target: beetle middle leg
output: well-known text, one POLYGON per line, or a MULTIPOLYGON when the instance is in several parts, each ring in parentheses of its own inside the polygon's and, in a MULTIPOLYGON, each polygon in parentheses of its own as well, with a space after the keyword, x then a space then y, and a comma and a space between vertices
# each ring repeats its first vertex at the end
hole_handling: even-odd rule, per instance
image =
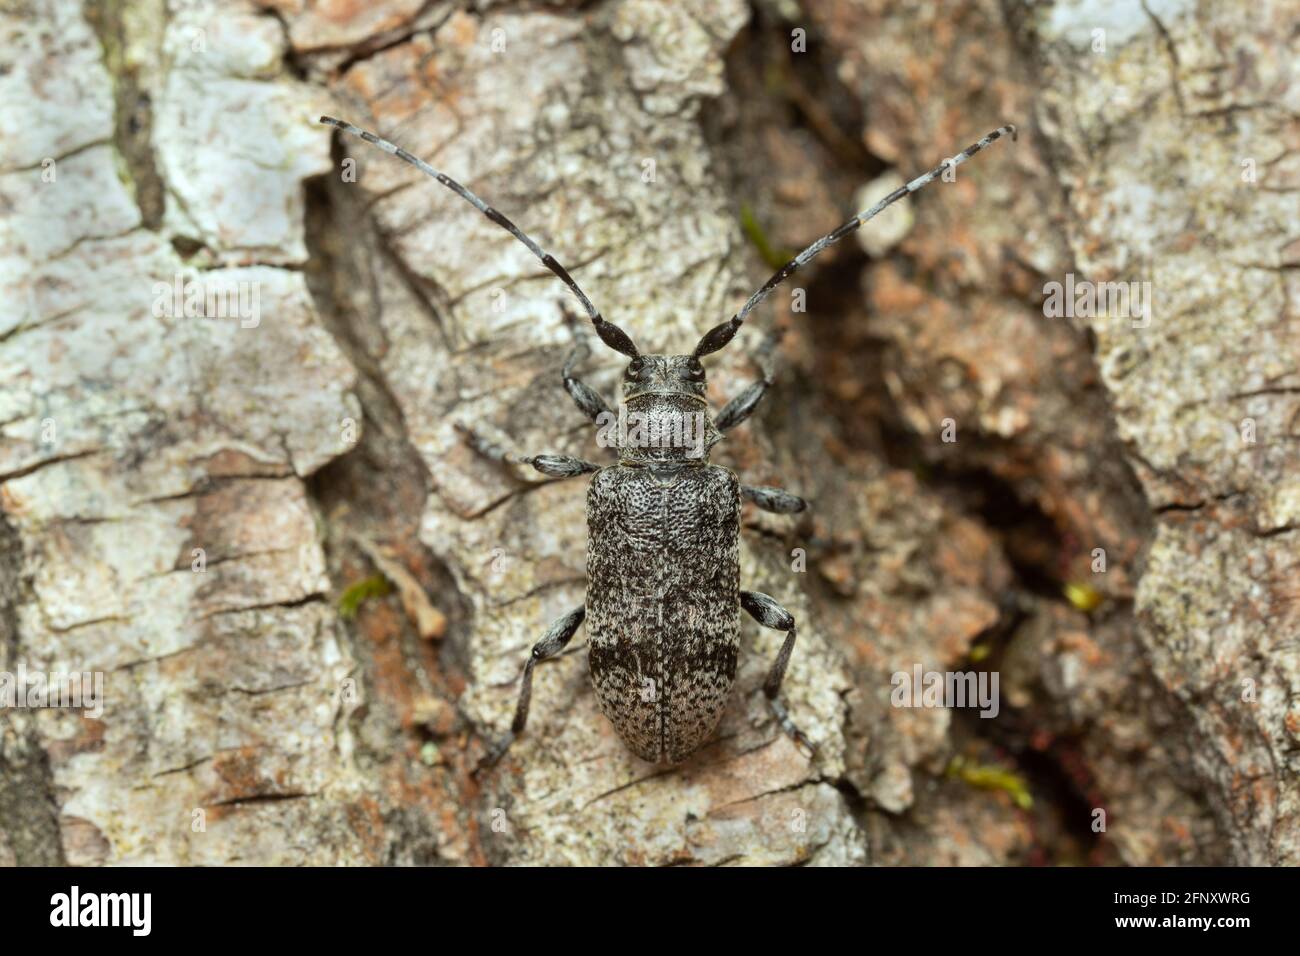
POLYGON ((792 721, 784 704, 779 697, 780 688, 796 639, 796 624, 793 615, 769 596, 760 592, 740 591, 741 606, 762 626, 786 632, 785 641, 764 682, 764 693, 781 727, 810 758, 815 752, 815 747, 806 735, 792 721))
POLYGON ((455 427, 464 435, 468 444, 478 453, 489 459, 505 464, 529 466, 548 477, 564 479, 598 471, 603 467, 596 463, 569 456, 551 455, 519 456, 503 448, 467 426, 457 423, 455 427))
POLYGON ((523 670, 521 686, 514 717, 508 735, 490 750, 480 763, 478 769, 495 764, 525 728, 530 708, 533 671, 537 663, 556 656, 563 651, 585 618, 585 605, 581 605, 553 623, 542 638, 533 647, 523 670))

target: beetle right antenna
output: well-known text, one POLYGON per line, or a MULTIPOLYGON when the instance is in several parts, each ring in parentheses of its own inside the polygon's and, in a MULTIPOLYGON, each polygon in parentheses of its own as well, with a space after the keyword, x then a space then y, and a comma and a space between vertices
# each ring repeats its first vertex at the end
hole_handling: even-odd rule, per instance
POLYGON ((784 265, 757 291, 731 319, 713 328, 702 337, 693 353, 696 358, 717 351, 730 342, 748 315, 773 289, 828 246, 852 233, 892 203, 920 189, 938 177, 947 169, 959 165, 1004 135, 1010 135, 1014 142, 1017 136, 1016 126, 1008 124, 993 131, 955 156, 896 190, 827 235, 817 240, 784 265))
POLYGON ((441 183, 474 206, 491 221, 509 232, 524 245, 577 296, 593 323, 597 334, 606 345, 634 359, 640 354, 631 338, 618 326, 606 321, 563 266, 510 220, 467 188, 398 146, 350 123, 328 116, 321 116, 319 122, 332 126, 368 142, 393 155, 441 183))

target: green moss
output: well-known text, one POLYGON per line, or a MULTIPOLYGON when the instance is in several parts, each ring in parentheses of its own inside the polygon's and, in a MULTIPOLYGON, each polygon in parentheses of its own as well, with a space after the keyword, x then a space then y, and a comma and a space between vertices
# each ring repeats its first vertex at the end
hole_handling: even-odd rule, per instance
POLYGON ((774 248, 755 216, 751 207, 747 203, 741 207, 741 226, 746 236, 755 247, 767 265, 774 269, 780 268, 794 255, 793 251, 774 248))
POLYGON ((340 596, 337 603, 339 615, 346 620, 354 619, 361 605, 369 599, 388 595, 394 588, 384 575, 376 574, 355 582, 347 587, 340 596))
POLYGON ((1063 592, 1065 596, 1073 606, 1084 612, 1090 612, 1096 609, 1104 600, 1104 596, 1089 584, 1078 582, 1069 582, 1064 585, 1063 592))
POLYGON ((955 756, 949 764, 946 772, 949 777, 955 777, 976 788, 991 790, 998 790, 1008 793, 1019 807, 1026 810, 1032 806, 1032 798, 1025 780, 1022 776, 1006 769, 995 765, 982 765, 969 762, 961 756, 955 756))
POLYGON ((788 83, 785 69, 777 61, 768 64, 764 72, 763 79, 765 91, 768 95, 775 98, 784 99, 788 97, 788 83))

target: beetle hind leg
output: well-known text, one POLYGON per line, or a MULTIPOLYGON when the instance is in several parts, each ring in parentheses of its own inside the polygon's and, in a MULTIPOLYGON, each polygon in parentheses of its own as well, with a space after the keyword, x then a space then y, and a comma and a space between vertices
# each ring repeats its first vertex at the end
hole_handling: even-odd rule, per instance
POLYGON ((509 732, 504 739, 492 747, 480 762, 476 771, 495 764, 504 754, 525 728, 530 710, 533 671, 537 663, 556 656, 563 651, 585 618, 586 610, 583 604, 553 623, 542 638, 533 647, 523 670, 520 692, 514 717, 509 732))
POLYGON ((741 606, 762 626, 786 632, 786 638, 764 682, 764 692, 770 706, 782 729, 810 759, 815 753, 816 749, 809 738, 795 725, 779 695, 781 684, 793 650, 797 635, 795 619, 792 614, 769 596, 760 592, 740 591, 741 606))

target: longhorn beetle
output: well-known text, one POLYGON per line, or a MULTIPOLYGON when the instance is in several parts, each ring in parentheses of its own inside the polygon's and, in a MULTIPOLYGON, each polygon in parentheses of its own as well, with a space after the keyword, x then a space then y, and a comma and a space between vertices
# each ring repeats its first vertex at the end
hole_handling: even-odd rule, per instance
MULTIPOLYGON (((790 718, 778 692, 797 637, 794 617, 769 595, 740 589, 738 545, 741 499, 773 513, 802 512, 807 503, 783 489, 742 485, 731 470, 708 462, 709 449, 754 412, 774 378, 765 355, 759 361, 763 374, 709 420, 703 358, 731 342, 751 311, 778 285, 831 244, 853 233, 887 206, 922 187, 1003 136, 1016 136, 1015 126, 1002 126, 814 242, 775 272, 730 319, 707 331, 689 355, 642 354, 625 331, 602 316, 564 267, 515 224, 468 189, 396 145, 341 120, 322 116, 320 121, 361 138, 436 179, 522 242, 578 298, 603 343, 630 359, 623 378, 625 412, 638 414, 650 433, 670 431, 689 415, 704 428, 693 450, 683 442, 618 441, 619 461, 608 467, 568 456, 542 455, 517 458, 466 429, 469 442, 478 451, 501 462, 519 462, 557 480, 594 473, 586 496, 589 533, 586 601, 556 621, 533 648, 524 668, 516 711, 508 734, 479 765, 493 764, 526 727, 535 665, 562 652, 585 619, 588 627, 590 672, 601 709, 632 752, 653 763, 678 763, 699 748, 711 734, 723 713, 736 673, 741 608, 762 625, 785 633, 784 642, 766 677, 763 691, 782 729, 809 753, 813 745, 790 718)), ((560 378, 581 412, 600 425, 613 415, 600 395, 574 375, 581 345, 567 359, 560 378)))

